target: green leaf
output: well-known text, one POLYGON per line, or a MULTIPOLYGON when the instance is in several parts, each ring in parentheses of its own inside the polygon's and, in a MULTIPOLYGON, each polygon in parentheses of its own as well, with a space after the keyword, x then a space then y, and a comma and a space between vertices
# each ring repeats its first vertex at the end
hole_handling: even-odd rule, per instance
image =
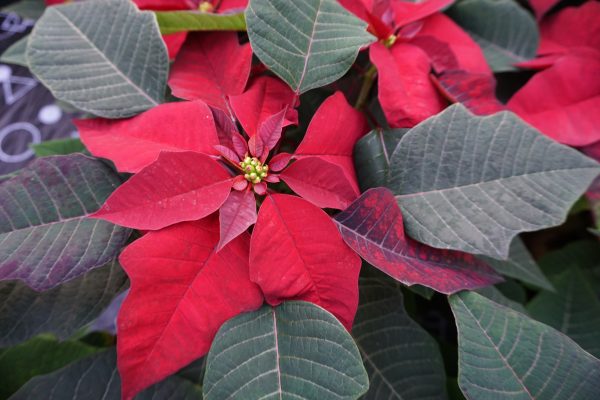
POLYGON ((66 155, 74 153, 82 153, 86 150, 83 144, 80 139, 69 138, 65 139, 59 139, 47 141, 32 145, 33 149, 37 157, 42 157, 56 155, 66 155))
POLYGON ((519 237, 515 237, 511 243, 509 251, 509 256, 507 260, 497 260, 490 257, 480 256, 485 261, 497 271, 504 275, 514 278, 533 285, 540 288, 552 291, 553 289, 552 285, 545 276, 528 251, 524 243, 519 237))
POLYGON ((43 13, 46 7, 44 0, 22 0, 8 6, 2 7, 0 9, 3 12, 12 12, 16 13, 23 18, 38 19, 43 13))
POLYGON ((14 64, 23 66, 28 67, 27 61, 25 55, 28 40, 28 36, 25 36, 14 43, 1 54, 0 58, 0 62, 14 64))
POLYGON ((155 17, 152 12, 140 12, 132 2, 124 0, 96 0, 49 7, 34 27, 29 40, 26 55, 31 70, 57 98, 73 105, 79 109, 107 118, 122 118, 137 114, 161 103, 165 94, 168 69, 168 57, 166 48, 162 40, 155 17))
POLYGON ((156 17, 162 34, 169 34, 186 31, 246 31, 246 26, 245 18, 243 13, 233 14, 223 14, 205 13, 194 11, 170 11, 166 12, 155 12, 156 17))
POLYGON ((79 154, 65 155, 37 159, 17 175, 0 186, 0 280, 19 279, 35 290, 47 290, 84 273, 88 270, 101 266, 114 259, 129 237, 130 230, 99 219, 94 219, 87 217, 99 209, 103 202, 121 183, 120 179, 104 162, 79 154))
POLYGON ((370 387, 363 399, 409 399, 413 400, 424 399, 447 399, 443 361, 437 344, 431 336, 407 315, 403 305, 403 298, 400 291, 375 279, 360 279, 360 303, 352 332, 362 356, 369 376, 370 387))
POLYGON ((114 262, 102 267, 92 270, 86 274, 50 290, 43 292, 35 291, 18 281, 8 281, 0 282, 0 299, 4 299, 0 305, 0 347, 15 345, 41 333, 52 333, 62 340, 66 339, 99 316, 115 297, 127 287, 127 277, 118 264, 114 262))
POLYGON ((596 269, 600 267, 600 246, 597 241, 591 240, 583 240, 571 243, 564 247, 546 254, 539 260, 540 266, 546 275, 552 280, 553 276, 562 274, 565 270, 569 270, 573 267, 577 267, 584 271, 596 269))
POLYGON ((208 355, 203 389, 205 398, 209 400, 234 399, 283 398, 288 399, 297 398, 326 400, 331 399, 355 399, 367 391, 368 378, 356 346, 352 338, 337 319, 325 310, 310 303, 293 301, 284 303, 275 308, 266 306, 254 312, 242 314, 226 322, 218 332, 208 355))
POLYGON ((308 0, 300 1, 278 0, 251 0, 246 12, 247 29, 253 51, 266 66, 285 81, 298 94, 331 83, 343 76, 354 62, 360 48, 372 42, 375 38, 366 31, 367 24, 350 13, 334 0, 308 0))
POLYGON ((402 139, 392 155, 388 186, 392 189, 403 212, 405 227, 411 237, 433 247, 458 250, 504 259, 508 257, 511 240, 521 232, 538 230, 561 224, 565 219, 570 208, 600 171, 600 165, 572 148, 560 144, 546 137, 511 113, 503 112, 488 117, 477 117, 457 103, 413 128, 402 139))
POLYGON ((489 287, 482 288, 475 291, 481 295, 497 303, 514 310, 524 314, 528 314, 525 308, 522 304, 508 298, 499 290, 493 286, 487 286, 489 287))
POLYGON ((530 315, 539 321, 549 325, 566 334, 586 350, 596 357, 600 357, 600 301, 579 268, 572 266, 560 274, 552 276, 552 281, 557 289, 555 293, 545 291, 538 294, 527 306, 530 315))
POLYGON ((532 399, 591 400, 596 399, 600 389, 600 361, 582 349, 565 335, 548 326, 529 318, 522 314, 498 304, 474 292, 461 292, 450 297, 450 304, 457 322, 459 351, 459 385, 467 399, 475 400, 486 399, 532 399))
POLYGON ((535 58, 540 39, 536 21, 532 15, 514 0, 461 0, 448 10, 449 16, 471 35, 474 40, 480 45, 489 64, 493 71, 499 72, 516 70, 514 64, 526 61, 535 58))
MULTIPOLYGON (((9 399, 13 400, 64 399, 73 400, 121 400, 121 383, 116 364, 116 352, 111 349, 73 363, 64 368, 49 374, 35 377, 9 399), (51 392, 52 396, 48 397, 51 392)), ((199 387, 184 379, 177 376, 172 376, 145 390, 135 397, 136 400, 176 399, 181 400, 199 400, 203 398, 199 387)))
POLYGON ((15 392, 31 378, 37 375, 49 373, 83 357, 93 354, 98 349, 82 343, 74 341, 60 342, 50 336, 40 336, 14 347, 0 350, 0 375, 2 379, 2 385, 0 385, 0 398, 5 399, 15 392))
POLYGON ((358 180, 361 191, 363 192, 371 188, 385 186, 390 162, 390 157, 402 137, 409 130, 404 128, 399 129, 381 130, 374 130, 363 137, 356 143, 354 150, 354 162, 358 180))

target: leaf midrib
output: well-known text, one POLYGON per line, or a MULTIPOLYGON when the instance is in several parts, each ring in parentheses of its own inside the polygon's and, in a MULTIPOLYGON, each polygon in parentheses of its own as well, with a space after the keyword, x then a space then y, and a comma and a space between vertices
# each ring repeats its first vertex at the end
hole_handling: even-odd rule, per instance
POLYGON ((471 187, 478 187, 481 185, 505 181, 517 178, 526 177, 544 174, 569 171, 580 171, 594 169, 600 171, 600 167, 592 166, 587 167, 567 168, 562 169, 550 170, 519 174, 506 177, 498 178, 469 184, 437 189, 432 189, 425 191, 403 194, 395 194, 396 199, 408 198, 426 195, 432 193, 437 193, 463 189, 471 187))
POLYGON ((156 106, 160 104, 145 92, 145 91, 136 84, 117 67, 112 61, 113 60, 108 59, 104 53, 66 16, 59 11, 61 10, 54 9, 57 15, 59 16, 66 22, 67 26, 71 27, 75 33, 81 37, 89 46, 93 51, 97 52, 122 79, 128 83, 134 88, 153 105, 156 106))
POLYGON ((479 328, 484 334, 490 343, 492 348, 495 350, 499 357, 507 368, 513 375, 517 381, 531 400, 535 400, 535 397, 532 396, 528 389, 521 380, 518 376, 515 371, 508 362, 508 361, 500 351, 500 350, 484 328, 483 327, 480 322, 471 311, 460 297, 456 297, 457 300, 460 301, 463 307, 475 322, 479 328))

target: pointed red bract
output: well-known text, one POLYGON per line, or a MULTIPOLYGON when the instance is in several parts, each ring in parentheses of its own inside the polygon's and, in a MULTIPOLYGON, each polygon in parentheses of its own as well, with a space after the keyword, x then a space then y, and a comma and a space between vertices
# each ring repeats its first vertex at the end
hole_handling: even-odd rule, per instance
POLYGON ((269 117, 260 124, 258 131, 258 135, 261 139, 268 152, 274 148, 281 138, 282 133, 283 125, 287 111, 287 108, 284 108, 278 113, 269 117))
POLYGON ((156 230, 179 222, 198 220, 216 211, 227 199, 233 183, 233 179, 224 168, 208 156, 200 153, 186 152, 175 153, 163 152, 156 161, 143 169, 114 191, 106 201, 102 208, 91 216, 106 220, 122 226, 146 230, 156 230))
POLYGON ((316 156, 341 167, 346 178, 351 184, 357 194, 359 193, 353 159, 353 153, 355 144, 369 129, 364 115, 350 106, 341 92, 337 92, 325 100, 316 112, 311 121, 304 137, 294 154, 294 158, 299 159, 316 156))
POLYGON ((281 171, 282 170, 287 166, 290 161, 292 157, 292 154, 291 154, 283 152, 277 154, 271 159, 269 163, 269 167, 270 171, 277 172, 281 171))
POLYGON ((449 100, 454 103, 461 103, 476 115, 489 115, 501 111, 505 109, 504 105, 498 100, 495 94, 495 89, 496 83, 493 75, 483 74, 477 74, 459 70, 446 71, 433 79, 441 93, 449 100))
POLYGON ((109 159, 114 162, 118 170, 122 172, 137 172, 157 159, 161 151, 193 151, 208 154, 218 154, 214 148, 219 143, 211 111, 207 105, 201 101, 171 103, 160 105, 132 118, 119 120, 98 119, 78 120, 74 122, 79 130, 80 136, 87 149, 95 156, 109 159))
POLYGON ((297 124, 298 120, 297 111, 293 108, 295 101, 295 94, 287 85, 278 79, 271 77, 259 77, 252 82, 246 92, 238 96, 232 96, 230 102, 236 116, 249 136, 252 136, 256 134, 261 123, 271 116, 279 112, 287 107, 288 109, 283 126, 287 126, 291 124, 297 124))
POLYGON ((419 48, 410 44, 398 43, 388 50, 382 43, 374 43, 370 49, 371 62, 376 65, 378 72, 378 78, 379 100, 389 124, 393 127, 411 127, 443 110, 447 103, 438 93, 430 78, 431 68, 429 58, 425 52, 419 48))
POLYGON ((234 122, 228 114, 224 111, 214 107, 211 107, 211 110, 215 124, 217 134, 220 144, 235 150, 233 142, 233 136, 239 133, 237 127, 234 122))
POLYGON ((417 242, 405 235, 402 216, 393 194, 387 188, 375 188, 367 191, 346 210, 337 215, 335 219, 346 243, 372 265, 406 285, 420 284, 446 294, 450 294, 466 289, 474 289, 495 284, 503 279, 490 267, 470 254, 447 250, 435 249, 417 242))
POLYGON ((317 157, 306 157, 293 163, 278 176, 296 193, 317 206, 321 208, 327 208, 344 209, 354 201, 360 194, 346 177, 341 167, 317 157))
POLYGON ((256 202, 253 191, 248 189, 243 191, 232 191, 226 201, 221 207, 219 212, 220 232, 220 239, 217 247, 217 251, 221 250, 224 246, 247 230, 251 226, 255 223, 257 218, 256 206, 256 202))
POLYGON ((304 200, 294 196, 277 194, 266 197, 260 209, 257 222, 252 235, 250 255, 250 276, 261 288, 269 305, 276 305, 286 300, 305 300, 319 305, 335 315, 347 329, 351 328, 358 304, 358 278, 361 262, 359 257, 344 243, 331 218, 323 211, 304 200))
POLYGON ((201 99, 210 105, 229 112, 228 97, 241 94, 244 90, 249 76, 252 57, 251 49, 249 44, 239 45, 236 32, 203 33, 190 34, 172 67, 169 80, 169 84, 175 96, 188 100, 201 99))
POLYGON ((584 146, 600 140, 600 112, 600 73, 600 58, 588 57, 572 54, 561 58, 551 67, 534 75, 511 99, 507 107, 546 135, 562 143, 574 146, 584 146))
POLYGON ((179 32, 175 33, 162 35, 163 40, 167 48, 169 59, 172 60, 177 56, 183 45, 187 37, 187 32, 179 32))
POLYGON ((131 289, 118 315, 118 366, 122 381, 122 399, 131 400, 138 392, 172 374, 207 353, 216 332, 224 322, 240 313, 254 310, 262 305, 263 299, 258 287, 248 279, 248 235, 237 238, 219 252, 214 251, 219 235, 217 219, 212 216, 200 221, 183 223, 155 232, 150 232, 127 247, 120 257, 120 261, 131 281, 131 289))

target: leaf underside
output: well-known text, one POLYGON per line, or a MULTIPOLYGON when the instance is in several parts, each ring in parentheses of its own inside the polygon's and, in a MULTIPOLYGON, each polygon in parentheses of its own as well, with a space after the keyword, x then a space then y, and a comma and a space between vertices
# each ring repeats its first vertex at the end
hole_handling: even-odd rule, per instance
POLYGON ((47 8, 30 35, 26 55, 31 70, 57 98, 95 115, 110 118, 121 118, 131 116, 160 104, 164 95, 168 70, 168 57, 166 48, 161 38, 154 15, 149 12, 140 12, 132 2, 117 0, 100 0, 90 2, 74 3, 47 8))
POLYGON ((476 117, 460 105, 453 105, 441 113, 425 121, 409 131, 402 139, 392 155, 388 186, 392 189, 401 208, 409 235, 419 241, 434 247, 452 249, 504 259, 508 257, 511 240, 521 232, 538 230, 561 224, 572 206, 600 171, 598 164, 572 148, 559 144, 544 136, 511 113, 503 112, 487 117, 476 117))
POLYGON ((293 398, 316 399, 356 399, 368 389, 368 378, 355 343, 341 324, 330 314, 323 309, 310 303, 294 301, 284 303, 275 308, 266 306, 257 311, 240 315, 225 323, 217 333, 207 359, 207 368, 203 386, 204 398, 208 400, 233 399, 270 399, 293 398))
POLYGON ((303 93, 311 89, 326 85, 340 78, 350 67, 357 56, 359 49, 375 39, 366 31, 366 24, 348 12, 334 0, 308 0, 304 1, 272 0, 251 0, 246 12, 247 29, 254 53, 271 70, 289 84, 296 93, 303 93))
POLYGON ((101 266, 115 258, 129 236, 130 230, 104 221, 88 218, 121 183, 120 178, 103 162, 78 154, 38 159, 12 179, 0 185, 0 280, 20 279, 35 290, 46 290, 80 275, 93 268, 101 266))
POLYGON ((450 304, 457 321, 459 348, 459 384, 467 399, 474 400, 493 398, 529 399, 594 400, 600 392, 600 361, 582 349, 568 337, 548 326, 533 320, 524 315, 493 302, 473 292, 462 292, 450 297, 450 304))

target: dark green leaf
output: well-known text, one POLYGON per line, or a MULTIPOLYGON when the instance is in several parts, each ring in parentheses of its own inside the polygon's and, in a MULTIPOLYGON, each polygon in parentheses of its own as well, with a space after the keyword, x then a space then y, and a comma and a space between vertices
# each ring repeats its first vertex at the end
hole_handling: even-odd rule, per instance
POLYGON ((485 261, 497 271, 506 276, 514 278, 546 290, 553 290, 552 286, 532 257, 529 253, 524 243, 519 237, 515 237, 511 243, 509 251, 509 256, 507 260, 499 260, 489 257, 482 256, 481 258, 485 261))
MULTIPOLYGON (((111 349, 83 359, 53 373, 36 377, 31 380, 9 399, 12 400, 38 400, 42 399, 55 400, 121 400, 121 383, 116 364, 116 352, 111 349)), ((136 400, 202 400, 201 388, 184 379, 176 376, 171 376, 165 380, 145 390, 135 397, 136 400)))
POLYGON ((137 114, 161 103, 165 94, 168 69, 168 56, 154 16, 151 12, 140 12, 132 2, 121 0, 96 0, 49 7, 34 27, 29 40, 26 55, 32 72, 49 88, 56 98, 72 104, 79 109, 107 118, 121 118, 137 114))
POLYGON ((557 275, 553 275, 551 279, 556 289, 554 293, 545 291, 538 294, 527 306, 530 315, 539 321, 549 325, 566 334, 586 350, 596 357, 600 357, 600 301, 579 268, 571 265, 567 270, 557 275))
POLYGON ((385 186, 390 162, 390 157, 402 137, 409 129, 403 129, 377 130, 373 130, 358 141, 355 146, 354 153, 354 159, 355 167, 360 188, 363 192, 371 188, 385 186))
POLYGON ((450 297, 450 303, 457 322, 459 347, 459 386, 469 400, 491 399, 570 400, 595 400, 600 392, 600 361, 582 349, 568 337, 552 328, 513 310, 493 302, 474 292, 461 292, 450 297))
POLYGON ((508 298, 499 290, 493 286, 488 286, 488 287, 476 290, 476 292, 497 303, 505 306, 514 310, 522 313, 527 314, 525 307, 521 304, 508 298))
POLYGON ((481 254, 500 259, 508 258, 510 242, 520 232, 537 230, 561 224, 565 219, 569 209, 600 171, 600 166, 574 149, 560 144, 541 134, 512 113, 503 112, 487 117, 476 117, 461 105, 457 104, 421 123, 404 135, 392 156, 388 185, 393 190, 402 209, 406 229, 412 237, 433 247, 459 250, 475 254, 481 254))
POLYGON ((79 342, 71 341, 59 342, 51 336, 39 336, 17 346, 0 350, 0 375, 2 383, 0 387, 0 399, 6 399, 34 376, 49 373, 83 357, 93 354, 97 349, 79 342))
POLYGON ((310 303, 293 301, 284 303, 275 308, 265 306, 257 311, 240 315, 225 323, 217 334, 207 358, 207 365, 203 388, 205 399, 222 399, 297 398, 326 400, 331 399, 356 399, 368 389, 368 377, 362 364, 359 352, 352 338, 337 319, 325 310, 310 303))
POLYGON ((376 39, 366 31, 366 24, 346 10, 335 0, 308 0, 300 1, 278 0, 251 0, 246 12, 247 29, 253 51, 266 66, 290 85, 293 90, 299 94, 318 87, 324 86, 342 77, 348 70, 356 58, 360 48, 376 39))
POLYGON ((37 290, 46 290, 80 275, 93 268, 101 266, 114 259, 127 240, 130 230, 102 220, 87 217, 98 210, 105 200, 121 183, 120 179, 104 162, 79 154, 36 159, 31 165, 20 171, 19 175, 3 183, 0 187, 0 280, 18 279, 37 290))
POLYGON ((74 153, 82 153, 85 151, 85 147, 82 142, 78 139, 70 138, 65 139, 59 139, 47 141, 32 145, 33 149, 37 157, 42 157, 56 155, 66 155, 74 153))
POLYGON ((409 399, 413 400, 426 399, 446 399, 445 375, 443 363, 437 344, 432 337, 406 314, 401 293, 398 289, 387 285, 376 279, 360 279, 360 303, 352 332, 362 356, 370 379, 370 387, 363 399, 409 399))
POLYGON ((235 14, 223 14, 205 13, 194 11, 169 11, 167 12, 155 12, 160 29, 162 34, 168 34, 186 31, 218 31, 222 30, 231 31, 245 31, 246 27, 245 17, 243 13, 235 14))
POLYGON ((497 72, 517 70, 514 64, 535 58, 539 42, 539 34, 536 21, 532 15, 514 0, 463 0, 456 3, 448 12, 450 16, 463 28, 464 28, 481 47, 488 62, 492 69, 497 72))
POLYGON ((2 302, 0 306, 0 347, 10 346, 24 341, 38 334, 47 332, 55 334, 58 338, 64 340, 81 328, 95 319, 110 303, 115 296, 127 287, 127 277, 116 263, 111 263, 103 267, 92 270, 83 276, 74 279, 53 289, 43 292, 38 292, 17 281, 10 281, 0 282, 0 298, 2 302))

